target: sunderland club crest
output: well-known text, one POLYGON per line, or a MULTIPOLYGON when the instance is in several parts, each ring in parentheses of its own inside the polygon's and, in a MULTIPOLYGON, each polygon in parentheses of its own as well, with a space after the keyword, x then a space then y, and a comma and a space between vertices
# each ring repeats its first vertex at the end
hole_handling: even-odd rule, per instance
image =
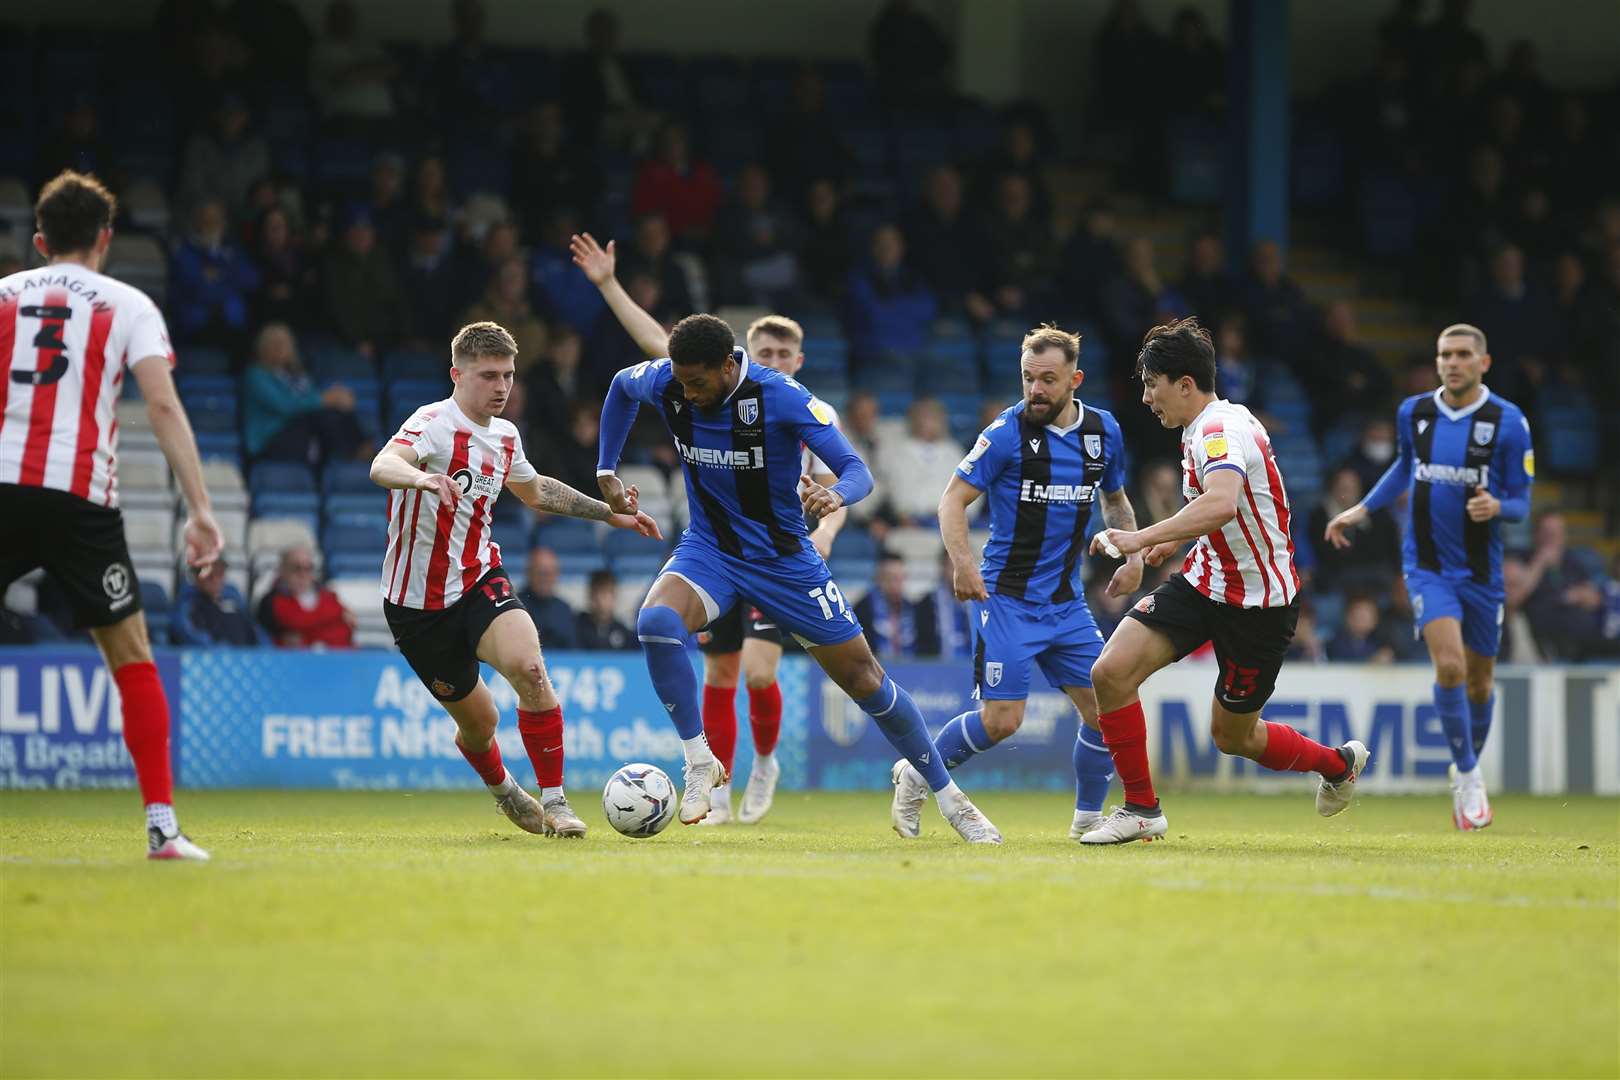
POLYGON ((757 421, 759 413, 759 401, 755 398, 738 401, 737 410, 739 420, 745 425, 752 425, 757 421))
POLYGON ((1083 439, 1084 447, 1087 456, 1093 459, 1099 459, 1102 455, 1102 436, 1094 434, 1086 434, 1083 439))

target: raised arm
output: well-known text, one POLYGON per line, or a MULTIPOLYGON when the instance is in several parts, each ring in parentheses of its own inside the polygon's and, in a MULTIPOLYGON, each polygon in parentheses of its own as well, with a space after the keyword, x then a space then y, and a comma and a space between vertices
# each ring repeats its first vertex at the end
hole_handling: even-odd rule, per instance
POLYGON ((161 449, 175 476, 188 507, 188 519, 183 532, 188 565, 201 567, 216 561, 223 547, 223 536, 211 510, 211 501, 204 482, 199 454, 194 434, 171 377, 169 357, 162 355, 148 355, 131 365, 146 405, 147 413, 161 449))
POLYGON ((610 240, 605 249, 587 232, 570 237, 570 250, 574 262, 598 289, 617 320, 647 357, 654 359, 668 356, 668 337, 663 326, 632 299, 615 276, 616 258, 616 243, 610 240))

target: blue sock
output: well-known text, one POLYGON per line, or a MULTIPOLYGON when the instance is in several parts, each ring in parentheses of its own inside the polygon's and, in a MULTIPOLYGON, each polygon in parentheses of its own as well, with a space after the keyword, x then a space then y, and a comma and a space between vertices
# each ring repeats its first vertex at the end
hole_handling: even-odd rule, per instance
POLYGON ((703 732, 697 677, 684 645, 686 629, 679 615, 672 608, 657 606, 640 610, 637 620, 637 635, 643 646, 646 664, 656 693, 668 711, 681 738, 691 740, 703 732))
POLYGON ((1434 702, 1450 745, 1453 761, 1459 771, 1465 772, 1473 769, 1477 763, 1469 728, 1469 709, 1464 686, 1445 687, 1435 684, 1433 688, 1434 702))
POLYGON ((1101 812, 1113 773, 1113 760, 1103 741, 1101 732, 1088 729, 1082 722, 1073 752, 1073 765, 1076 777, 1076 810, 1101 812))
POLYGON ((976 754, 989 748, 993 743, 983 725, 981 713, 976 710, 961 714, 948 722, 935 737, 935 742, 948 770, 953 769, 976 754))
POLYGON ((1469 702, 1470 721, 1472 745, 1476 757, 1482 753, 1492 726, 1495 698, 1494 690, 1484 702, 1469 702))
POLYGON ((892 746, 922 774, 929 784, 931 790, 937 792, 951 783, 943 757, 929 735, 921 713, 908 693, 885 674, 882 686, 873 696, 856 702, 876 723, 892 746))

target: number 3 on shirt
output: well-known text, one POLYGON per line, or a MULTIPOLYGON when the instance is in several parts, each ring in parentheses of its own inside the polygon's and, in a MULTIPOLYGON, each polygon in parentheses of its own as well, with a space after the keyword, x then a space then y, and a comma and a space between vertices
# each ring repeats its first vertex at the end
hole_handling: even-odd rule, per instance
POLYGON ((835 582, 829 581, 825 587, 819 587, 809 591, 808 596, 819 603, 825 620, 832 620, 835 616, 834 605, 836 605, 836 614, 841 615, 846 612, 846 601, 835 582))

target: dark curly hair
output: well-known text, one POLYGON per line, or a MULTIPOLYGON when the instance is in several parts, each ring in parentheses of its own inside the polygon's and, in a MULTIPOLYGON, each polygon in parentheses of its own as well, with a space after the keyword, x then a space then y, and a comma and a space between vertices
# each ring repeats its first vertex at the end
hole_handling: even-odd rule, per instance
POLYGON ((720 367, 731 355, 736 342, 732 328, 723 320, 710 314, 694 314, 686 317, 676 324, 669 337, 670 357, 674 364, 684 366, 698 365, 709 368, 720 367))

